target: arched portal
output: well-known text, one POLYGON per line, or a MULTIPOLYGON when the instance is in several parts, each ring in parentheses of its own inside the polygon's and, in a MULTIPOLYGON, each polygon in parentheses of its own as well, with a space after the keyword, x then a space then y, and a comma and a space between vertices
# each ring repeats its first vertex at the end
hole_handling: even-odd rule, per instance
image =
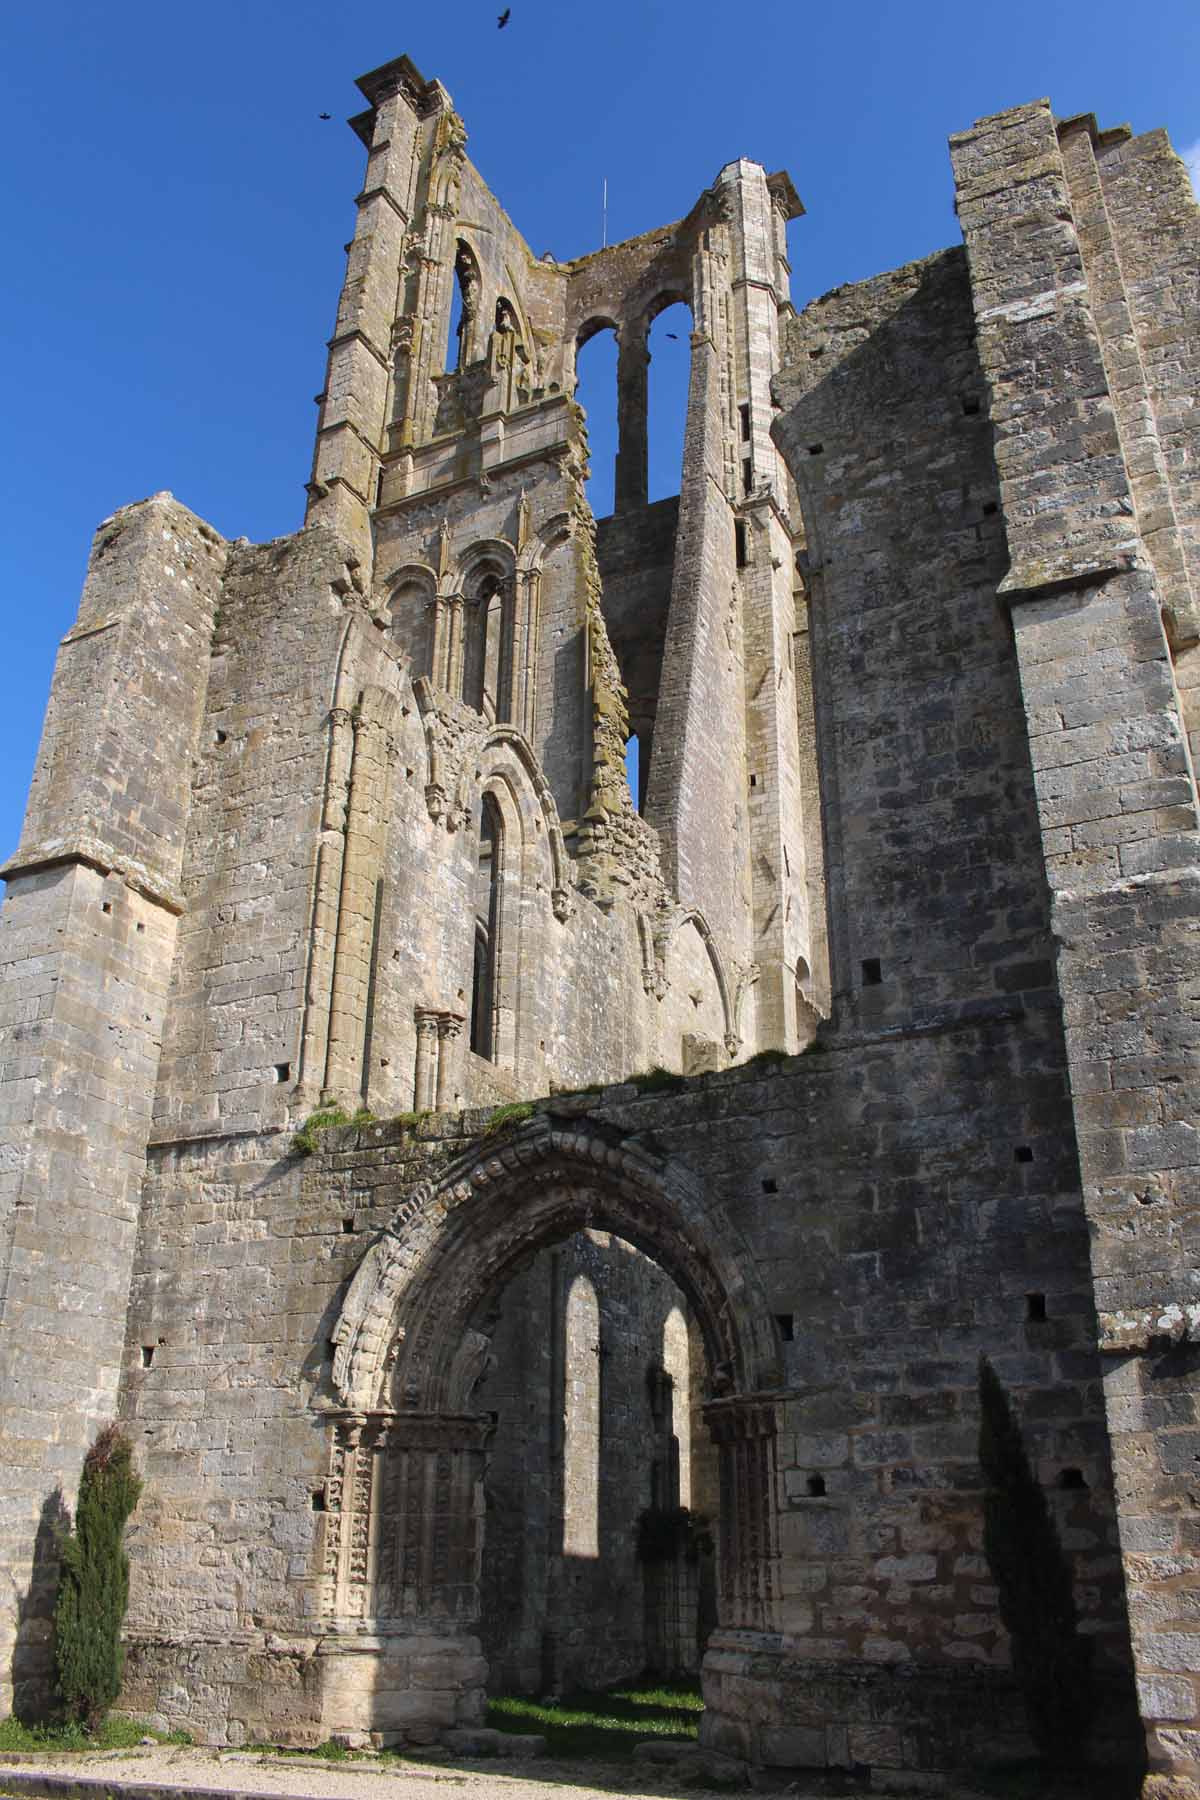
POLYGON ((490 1366, 499 1295, 517 1272, 545 1248, 581 1232, 608 1232, 651 1259, 674 1281, 693 1318, 708 1374, 707 1424, 719 1448, 721 1501, 719 1623, 732 1629, 771 1630, 775 1606, 774 1453, 775 1407, 770 1395, 780 1382, 778 1343, 753 1262, 730 1218, 683 1167, 609 1128, 541 1114, 497 1145, 476 1145, 435 1180, 397 1191, 393 1220, 368 1253, 349 1288, 334 1333, 334 1384, 339 1405, 333 1416, 322 1594, 330 1693, 324 1719, 331 1728, 388 1731, 455 1695, 456 1719, 481 1717, 486 1673, 477 1634, 483 1529, 483 1483, 493 1418, 478 1408, 477 1391, 490 1366), (415 1634, 439 1663, 440 1701, 404 1659, 415 1634), (366 1632, 375 1663, 363 1664, 366 1632), (352 1636, 342 1663, 337 1640, 352 1636))

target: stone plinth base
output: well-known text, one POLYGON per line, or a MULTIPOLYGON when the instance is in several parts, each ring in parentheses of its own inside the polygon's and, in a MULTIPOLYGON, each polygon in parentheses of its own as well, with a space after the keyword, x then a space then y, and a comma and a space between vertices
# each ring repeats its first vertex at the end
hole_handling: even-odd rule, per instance
MULTIPOLYGON (((796 1770, 843 1769, 879 1777, 895 1771, 934 1774, 1032 1756, 1020 1694, 1008 1670, 906 1664, 832 1663, 806 1659, 777 1635, 728 1631, 713 1634, 701 1669, 705 1707, 699 1739, 706 1748, 766 1768, 796 1770)), ((1102 1678, 1097 1739, 1088 1749, 1095 1761, 1138 1769, 1143 1755, 1142 1739, 1127 1680, 1102 1678)))
POLYGON ((121 1708, 163 1730, 186 1729, 198 1743, 234 1746, 260 1741, 301 1748, 337 1736, 365 1742, 372 1737, 386 1744, 431 1745, 448 1729, 481 1724, 484 1718, 486 1665, 476 1637, 425 1632, 405 1634, 296 1636, 188 1645, 166 1640, 129 1641, 121 1708))

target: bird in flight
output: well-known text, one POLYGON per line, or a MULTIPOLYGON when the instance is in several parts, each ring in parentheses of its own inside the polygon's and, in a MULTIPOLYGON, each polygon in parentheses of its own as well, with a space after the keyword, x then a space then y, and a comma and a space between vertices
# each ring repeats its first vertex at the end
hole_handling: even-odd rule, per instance
POLYGON ((322 112, 318 115, 320 120, 327 121, 331 119, 331 114, 327 112, 322 112))
POLYGON ((511 16, 511 8, 509 5, 498 18, 498 28, 503 29, 507 24, 511 16))
POLYGON ((678 341, 678 334, 667 332, 664 336, 674 341, 678 341))

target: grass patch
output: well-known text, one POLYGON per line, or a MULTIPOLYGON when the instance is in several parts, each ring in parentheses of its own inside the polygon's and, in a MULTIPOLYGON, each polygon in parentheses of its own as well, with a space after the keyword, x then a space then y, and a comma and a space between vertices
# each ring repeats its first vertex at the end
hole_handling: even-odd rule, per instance
POLYGON ((359 1759, 359 1753, 345 1745, 329 1738, 314 1746, 302 1746, 277 1747, 272 1754, 280 1755, 313 1758, 334 1763, 342 1763, 359 1759))
POLYGON ((631 1074, 625 1079, 642 1093, 674 1090, 682 1086, 684 1078, 676 1072, 671 1071, 658 1064, 647 1070, 631 1074))
POLYGON ((490 1115, 484 1129, 484 1135, 492 1135, 504 1131, 514 1129, 532 1117, 535 1110, 533 1102, 511 1102, 496 1107, 490 1115))
POLYGON ((191 1734, 181 1729, 167 1734, 155 1731, 142 1722, 116 1716, 107 1717, 93 1734, 77 1721, 28 1725, 10 1716, 0 1721, 0 1752, 29 1751, 78 1752, 127 1749, 138 1746, 147 1736, 157 1743, 183 1745, 192 1744, 191 1734))
POLYGON ((431 1111, 427 1110, 402 1112, 391 1116, 381 1122, 387 1125, 398 1127, 405 1131, 411 1132, 419 1130, 433 1115, 431 1111))
POLYGON ((292 1153, 298 1156, 308 1156, 318 1151, 320 1135, 327 1130, 349 1125, 360 1126, 373 1123, 375 1116, 368 1108, 360 1106, 352 1116, 339 1106, 319 1110, 311 1114, 293 1136, 291 1142, 292 1153))
POLYGON ((579 1692, 551 1701, 518 1696, 493 1698, 488 1707, 487 1724, 493 1728, 513 1733, 539 1733, 545 1736, 549 1753, 566 1758, 621 1760, 631 1757, 634 1746, 652 1737, 683 1742, 696 1740, 703 1704, 698 1687, 691 1684, 666 1684, 650 1687, 623 1686, 602 1692, 579 1692))

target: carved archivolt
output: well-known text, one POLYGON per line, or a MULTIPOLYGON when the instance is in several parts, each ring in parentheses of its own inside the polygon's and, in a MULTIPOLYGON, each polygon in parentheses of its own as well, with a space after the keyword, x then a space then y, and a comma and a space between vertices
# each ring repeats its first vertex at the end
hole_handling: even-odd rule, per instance
POLYGON ((351 1410, 464 1411, 485 1352, 476 1330, 490 1299, 521 1261, 543 1245, 590 1226, 612 1230, 654 1258, 687 1295, 703 1333, 714 1391, 758 1392, 779 1383, 778 1349, 766 1301, 748 1250, 723 1208, 706 1195, 689 1170, 601 1127, 541 1114, 499 1146, 474 1146, 439 1177, 405 1191, 389 1225, 367 1254, 350 1284, 334 1334, 333 1380, 341 1403, 351 1410))

